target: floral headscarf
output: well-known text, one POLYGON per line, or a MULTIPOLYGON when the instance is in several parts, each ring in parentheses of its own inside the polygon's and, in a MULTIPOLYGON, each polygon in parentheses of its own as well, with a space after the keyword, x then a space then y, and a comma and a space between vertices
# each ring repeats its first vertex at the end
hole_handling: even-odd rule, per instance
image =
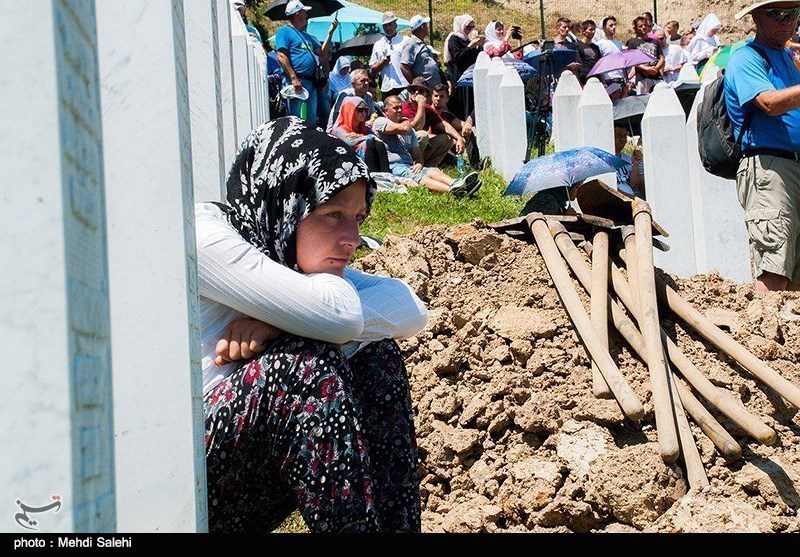
POLYGON ((367 213, 370 208, 376 192, 376 185, 364 163, 350 147, 297 117, 289 116, 271 121, 253 130, 243 143, 235 159, 227 180, 227 204, 218 204, 228 216, 229 221, 242 237, 276 262, 298 271, 296 248, 296 233, 299 223, 315 209, 358 180, 367 180, 367 213))

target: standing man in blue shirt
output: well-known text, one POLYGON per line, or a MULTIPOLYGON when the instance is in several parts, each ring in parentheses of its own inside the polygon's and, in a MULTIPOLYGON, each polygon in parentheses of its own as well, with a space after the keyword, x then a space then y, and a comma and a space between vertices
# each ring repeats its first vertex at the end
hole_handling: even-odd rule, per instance
POLYGON ((773 1, 760 1, 736 15, 737 20, 751 13, 756 27, 756 36, 748 46, 737 51, 730 58, 725 75, 725 95, 726 105, 737 139, 744 126, 745 130, 742 140, 743 157, 737 173, 737 189, 739 200, 745 211, 745 220, 757 274, 756 291, 800 289, 800 71, 794 64, 786 44, 800 20, 800 1, 773 1))
POLYGON ((322 45, 316 38, 306 32, 308 17, 307 12, 312 9, 298 0, 292 0, 286 4, 285 13, 288 19, 288 24, 278 29, 275 38, 275 44, 278 60, 284 72, 284 86, 291 84, 296 95, 300 95, 305 88, 308 94, 308 99, 290 98, 288 104, 288 114, 303 117, 310 123, 316 125, 319 88, 314 79, 317 66, 326 67, 330 52, 332 35, 338 24, 337 19, 332 22, 325 41, 322 45))

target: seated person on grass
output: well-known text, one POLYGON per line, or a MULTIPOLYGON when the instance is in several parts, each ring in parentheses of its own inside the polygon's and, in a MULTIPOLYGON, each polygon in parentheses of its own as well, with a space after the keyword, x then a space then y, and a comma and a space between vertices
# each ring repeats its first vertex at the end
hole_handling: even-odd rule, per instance
POLYGON ((415 130, 425 164, 431 167, 438 167, 451 148, 455 147, 456 154, 460 155, 464 147, 464 140, 452 126, 446 127, 442 119, 431 105, 432 90, 424 79, 417 77, 407 88, 410 98, 402 104, 402 115, 410 119, 414 117, 417 107, 413 97, 419 94, 423 95, 426 101, 425 112, 421 121, 413 126, 415 130))
POLYGON ((386 144, 391 171, 395 176, 409 178, 433 191, 452 194, 457 197, 471 196, 480 188, 481 182, 475 171, 456 181, 438 168, 423 166, 423 158, 417 137, 414 131, 414 123, 419 121, 427 107, 424 95, 417 95, 412 99, 417 108, 412 121, 403 116, 403 104, 398 96, 390 96, 385 99, 385 109, 386 116, 376 119, 373 124, 373 131, 386 144))
POLYGON ((446 84, 439 84, 434 89, 431 105, 442 120, 448 135, 453 136, 453 132, 461 137, 465 144, 465 150, 470 161, 478 159, 477 152, 474 158, 472 151, 476 150, 477 148, 473 131, 473 123, 474 113, 468 116, 466 120, 462 120, 458 118, 447 109, 447 106, 450 98, 449 89, 446 84), (453 130, 448 130, 449 126, 453 130))
POLYGON ((364 100, 368 109, 367 120, 368 121, 377 115, 382 115, 379 104, 376 99, 369 91, 369 85, 370 81, 368 73, 362 69, 353 69, 350 74, 350 79, 351 87, 345 89, 338 93, 331 110, 326 129, 327 133, 331 133, 339 115, 339 112, 342 104, 347 97, 359 97, 364 100))
POLYGON ((341 106, 339 115, 330 134, 340 139, 355 150, 358 156, 364 161, 371 172, 390 172, 389 168, 386 147, 365 125, 368 111, 368 107, 364 99, 357 97, 346 97, 341 106))

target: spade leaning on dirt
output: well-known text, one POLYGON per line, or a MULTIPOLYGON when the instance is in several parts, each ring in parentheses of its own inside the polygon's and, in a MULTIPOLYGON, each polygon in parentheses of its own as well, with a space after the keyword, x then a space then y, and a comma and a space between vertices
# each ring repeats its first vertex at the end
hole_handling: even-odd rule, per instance
MULTIPOLYGON (((690 489, 684 458, 668 465, 660 456, 648 368, 612 326, 609 330, 609 350, 614 362, 644 407, 644 416, 637 423, 626 418, 615 399, 594 397, 591 364, 535 244, 498 234, 478 223, 455 228, 429 227, 405 237, 389 237, 382 248, 353 264, 356 268, 404 279, 428 305, 429 321, 425 330, 400 344, 409 367, 419 448, 424 532, 627 531, 689 532, 694 531, 800 532, 800 420, 798 409, 666 310, 661 309, 661 323, 670 338, 712 385, 776 435, 770 446, 760 442, 684 383, 679 388, 690 391, 742 451, 729 450, 726 457, 690 416, 689 423, 709 485, 690 489)), ((678 292, 722 329, 789 382, 800 386, 800 294, 778 293, 756 298, 750 285, 738 285, 711 274, 676 281, 678 292)), ((588 311, 589 299, 579 282, 571 280, 588 311)))

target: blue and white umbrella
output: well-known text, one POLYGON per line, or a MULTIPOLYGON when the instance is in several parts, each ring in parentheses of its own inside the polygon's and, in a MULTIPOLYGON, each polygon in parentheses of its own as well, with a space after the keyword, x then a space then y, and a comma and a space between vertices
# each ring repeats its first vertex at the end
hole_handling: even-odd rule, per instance
MULTIPOLYGON (((515 69, 518 73, 523 82, 527 81, 531 76, 536 75, 534 69, 528 64, 520 60, 501 58, 501 59, 506 65, 515 69)), ((457 85, 459 87, 469 87, 473 86, 473 81, 474 65, 473 63, 462 75, 459 79, 457 85)))
POLYGON ((528 161, 514 177, 503 195, 518 195, 523 196, 545 190, 561 187, 569 187, 585 180, 609 173, 614 173, 628 164, 622 159, 601 149, 590 147, 583 147, 540 157, 528 161))
MULTIPOLYGON (((334 33, 333 42, 340 44, 360 35, 382 32, 382 12, 376 11, 345 0, 339 0, 344 6, 332 15, 310 18, 308 21, 307 32, 321 41, 325 39, 327 32, 334 17, 339 21, 339 25, 334 33)), ((397 22, 398 31, 409 27, 409 21, 398 17, 397 22)))
POLYGON ((535 70, 533 75, 537 75, 541 69, 543 73, 552 73, 554 77, 558 78, 565 69, 571 64, 578 61, 578 55, 577 51, 568 49, 559 49, 557 48, 552 50, 551 56, 548 58, 542 51, 537 50, 525 56, 523 60, 535 70))

